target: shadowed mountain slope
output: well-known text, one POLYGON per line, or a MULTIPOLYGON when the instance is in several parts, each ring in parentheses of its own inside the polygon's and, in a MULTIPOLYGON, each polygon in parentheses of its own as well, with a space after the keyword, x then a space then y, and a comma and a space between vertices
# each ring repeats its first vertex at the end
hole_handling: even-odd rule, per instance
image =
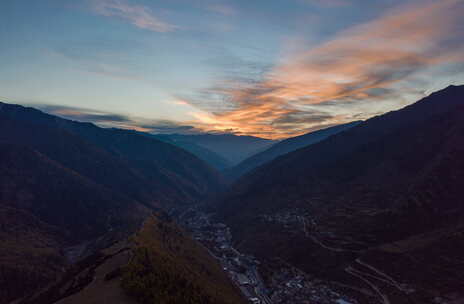
POLYGON ((309 133, 299 136, 283 140, 273 145, 269 148, 246 159, 234 167, 229 169, 227 172, 227 176, 233 180, 234 180, 245 174, 253 169, 266 163, 276 158, 281 155, 288 153, 307 146, 314 144, 323 140, 330 136, 346 130, 359 124, 359 121, 349 123, 335 126, 309 133))
MULTIPOLYGON (((313 274, 349 285, 366 288, 365 282, 370 280, 363 266, 357 265, 357 259, 372 261, 377 268, 384 265, 397 261, 396 278, 416 291, 409 294, 405 290, 395 291, 384 286, 380 288, 392 303, 431 303, 434 297, 448 293, 463 296, 454 279, 448 279, 449 271, 461 269, 453 251, 442 251, 443 260, 437 265, 437 257, 427 253, 436 251, 435 244, 449 244, 454 239, 456 250, 462 250, 462 227, 464 208, 464 86, 451 86, 407 107, 367 120, 359 125, 313 145, 282 156, 246 175, 235 184, 225 197, 218 213, 232 228, 240 247, 264 258, 279 257, 313 274), (441 287, 428 280, 419 279, 427 271, 446 281, 441 287), (404 246, 400 257, 384 250, 399 242, 404 246), (411 273, 406 266, 408 259, 414 260, 417 277, 411 279, 411 273), (430 240, 427 235, 441 229, 447 231, 430 240)), ((357 294, 364 304, 373 301, 357 294)))
POLYGON ((14 105, 0 104, 1 131, 0 140, 5 143, 11 143, 27 146, 37 150, 77 172, 114 190, 124 189, 124 194, 155 207, 168 207, 172 203, 178 204, 195 201, 216 190, 220 180, 216 171, 194 156, 182 149, 149 137, 138 134, 132 131, 116 129, 103 129, 89 123, 83 123, 72 121, 49 115, 34 109, 14 105))
POLYGON ((0 303, 6 303, 23 295, 26 290, 31 291, 42 287, 56 278, 66 263, 60 251, 62 236, 61 232, 56 228, 41 221, 30 213, 6 206, 0 204, 0 238, 1 242, 0 251, 0 287, 0 303))
POLYGON ((0 295, 0 303, 4 303, 45 286, 59 276, 68 262, 63 252, 64 248, 108 234, 115 236, 126 231, 133 231, 149 213, 147 209, 131 199, 118 194, 69 169, 50 159, 41 153, 26 147, 0 144, 0 209, 2 220, 0 233, 2 245, 0 252, 0 281, 2 288, 0 295))
POLYGON ((193 155, 175 146, 130 131, 99 128, 91 124, 71 121, 43 113, 35 109, 0 103, 0 215, 8 221, 2 221, 0 233, 2 245, 0 252, 0 282, 3 288, 0 294, 0 303, 7 303, 11 300, 32 293, 60 276, 69 263, 134 231, 150 213, 150 209, 181 209, 197 202, 220 187, 220 179, 216 171, 193 155), (76 250, 69 250, 70 246, 76 247, 76 250))

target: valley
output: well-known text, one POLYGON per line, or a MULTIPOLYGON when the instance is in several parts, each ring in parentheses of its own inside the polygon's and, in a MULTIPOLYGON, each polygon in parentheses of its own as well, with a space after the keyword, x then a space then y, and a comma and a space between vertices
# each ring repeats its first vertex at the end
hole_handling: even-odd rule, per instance
MULTIPOLYGON (((263 282, 271 303, 377 303, 381 304, 398 303, 459 303, 463 296, 458 292, 452 292, 460 289, 463 267, 462 261, 456 256, 462 253, 462 225, 451 227, 395 243, 369 247, 359 243, 351 243, 343 237, 339 238, 335 233, 317 225, 315 220, 308 216, 302 216, 300 209, 273 216, 262 215, 260 220, 268 224, 274 222, 280 226, 279 232, 303 237, 308 241, 303 241, 308 251, 306 261, 299 265, 307 270, 305 271, 278 257, 271 259, 273 248, 267 248, 264 254, 252 247, 238 241, 231 243, 239 246, 240 250, 249 253, 242 256, 248 257, 250 252, 255 252, 263 258, 257 265, 258 270, 267 275, 263 282), (311 265, 311 258, 315 253, 318 261, 325 263, 336 263, 333 269, 311 265), (428 251, 432 248, 452 243, 457 247, 451 251, 444 248, 439 255, 428 251), (442 283, 436 286, 437 278, 441 278, 442 283), (412 248, 410 243, 418 244, 412 248), (435 296, 438 291, 442 296, 435 296)), ((217 243, 212 242, 211 246, 218 251, 213 254, 221 256, 224 252, 219 250, 221 242, 217 243)), ((298 242, 293 244, 294 248, 299 246, 298 242)), ((275 235, 275 242, 280 236, 275 235)), ((252 256, 252 260, 256 261, 256 257, 252 256)), ((206 227, 216 227, 210 224, 206 227)), ((194 227, 204 227, 202 224, 194 227)), ((225 227, 223 223, 218 227, 225 227)))
MULTIPOLYGON (((224 270, 250 303, 261 304, 304 304, 312 301, 323 304, 353 304, 358 302, 341 294, 327 282, 313 278, 307 274, 289 264, 280 262, 281 266, 266 283, 259 273, 261 262, 252 256, 241 253, 233 247, 232 236, 229 229, 225 224, 214 222, 212 215, 208 215, 197 208, 190 208, 178 216, 179 223, 189 231, 194 239, 204 245, 212 256, 219 261, 224 270)), ((279 220, 291 225, 291 221, 285 221, 280 216, 279 220)))
POLYGON ((464 304, 464 0, 107 0, 0 0, 0 304, 464 304))

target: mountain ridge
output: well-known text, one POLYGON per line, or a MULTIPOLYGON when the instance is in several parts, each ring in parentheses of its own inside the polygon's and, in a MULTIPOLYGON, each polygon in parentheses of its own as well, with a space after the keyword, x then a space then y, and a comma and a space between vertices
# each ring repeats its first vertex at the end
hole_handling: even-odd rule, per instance
POLYGON ((271 140, 258 137, 244 135, 224 134, 199 134, 193 135, 172 134, 168 135, 155 135, 158 136, 168 138, 173 141, 176 141, 190 143, 194 143, 207 149, 219 155, 223 158, 227 160, 230 165, 235 165, 246 158, 267 148, 274 144, 276 141, 271 140))
MULTIPOLYGON (((453 268, 443 261, 430 262, 437 257, 426 252, 434 252, 434 244, 448 243, 452 238, 459 249, 464 240, 460 232, 464 217, 462 182, 464 174, 464 86, 450 86, 402 109, 370 119, 344 132, 332 136, 311 146, 283 155, 239 179, 230 189, 217 209, 219 219, 225 221, 232 229, 238 247, 264 260, 281 259, 311 274, 358 288, 368 287, 363 282, 352 284, 358 279, 360 266, 356 261, 372 261, 377 268, 401 261, 403 270, 395 269, 396 275, 418 292, 410 294, 397 293, 382 285, 392 303, 428 303, 438 294, 458 292, 455 280, 446 279, 446 271, 457 273, 460 268, 454 261, 454 252, 441 252, 453 262, 453 268), (430 280, 418 280, 427 272, 445 280, 450 288, 439 286, 430 280), (423 261, 412 271, 406 261, 410 252, 422 257, 423 261), (396 256, 384 250, 402 241, 405 245, 404 255, 396 256), (441 229, 447 230, 432 242, 428 242, 426 234, 435 233, 441 229), (424 250, 412 246, 418 242, 424 242, 424 250), (442 270, 430 269, 430 263, 440 265, 442 270), (409 241, 415 238, 421 241, 409 241)), ((364 294, 356 294, 364 303, 370 303, 364 294)), ((361 275, 362 279, 369 280, 369 276, 361 275)))
POLYGON ((173 145, 126 130, 104 129, 89 123, 82 123, 63 119, 31 108, 0 103, 0 215, 10 214, 9 224, 18 229, 21 237, 11 231, 12 227, 0 225, 3 246, 0 252, 0 271, 8 276, 0 275, 0 284, 6 288, 0 292, 0 304, 29 295, 65 274, 66 269, 74 267, 74 262, 133 233, 153 210, 181 210, 199 202, 206 196, 222 187, 219 173, 195 156, 173 145))
POLYGON ((175 140, 170 137, 170 135, 158 134, 147 134, 147 135, 177 146, 186 150, 190 152, 207 163, 208 163, 217 170, 221 171, 231 166, 231 163, 221 155, 193 142, 179 140, 175 140))
POLYGON ((253 169, 266 163, 278 157, 279 156, 316 143, 330 136, 338 133, 357 125, 361 121, 355 121, 346 124, 338 125, 308 133, 295 137, 285 139, 273 145, 269 148, 263 151, 251 156, 232 168, 227 170, 226 174, 230 179, 235 180, 253 169))

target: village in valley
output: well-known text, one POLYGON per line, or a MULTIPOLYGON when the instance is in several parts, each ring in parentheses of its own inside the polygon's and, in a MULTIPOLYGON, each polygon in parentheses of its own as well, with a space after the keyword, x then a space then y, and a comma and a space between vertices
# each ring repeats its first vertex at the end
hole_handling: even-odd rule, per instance
POLYGON ((260 263, 255 257, 241 253, 233 247, 232 236, 229 227, 222 223, 216 223, 212 221, 210 216, 192 208, 180 217, 180 221, 191 233, 193 238, 205 247, 212 256, 218 260, 224 270, 250 303, 261 304, 308 304, 312 303, 329 304, 353 304, 357 302, 347 299, 329 287, 325 282, 313 278, 298 269, 289 266, 285 267, 274 273, 271 280, 266 285, 258 270, 260 263))

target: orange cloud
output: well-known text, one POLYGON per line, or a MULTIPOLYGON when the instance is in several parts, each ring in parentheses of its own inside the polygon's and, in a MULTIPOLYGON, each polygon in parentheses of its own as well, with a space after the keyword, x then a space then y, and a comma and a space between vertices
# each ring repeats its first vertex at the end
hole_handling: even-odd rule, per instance
POLYGON ((313 106, 328 103, 342 104, 347 102, 376 101, 391 95, 394 86, 409 79, 418 72, 434 66, 455 62, 462 61, 463 39, 463 23, 464 6, 461 0, 441 0, 439 1, 421 1, 399 7, 388 12, 376 20, 350 28, 341 32, 334 38, 316 47, 297 54, 289 54, 284 64, 276 67, 266 75, 261 82, 250 84, 224 83, 217 87, 209 90, 210 94, 220 95, 226 104, 208 116, 209 121, 203 117, 196 117, 206 124, 213 118, 216 128, 234 130, 239 133, 276 138, 294 136, 316 128, 354 120, 354 115, 342 115, 315 111, 313 106))

